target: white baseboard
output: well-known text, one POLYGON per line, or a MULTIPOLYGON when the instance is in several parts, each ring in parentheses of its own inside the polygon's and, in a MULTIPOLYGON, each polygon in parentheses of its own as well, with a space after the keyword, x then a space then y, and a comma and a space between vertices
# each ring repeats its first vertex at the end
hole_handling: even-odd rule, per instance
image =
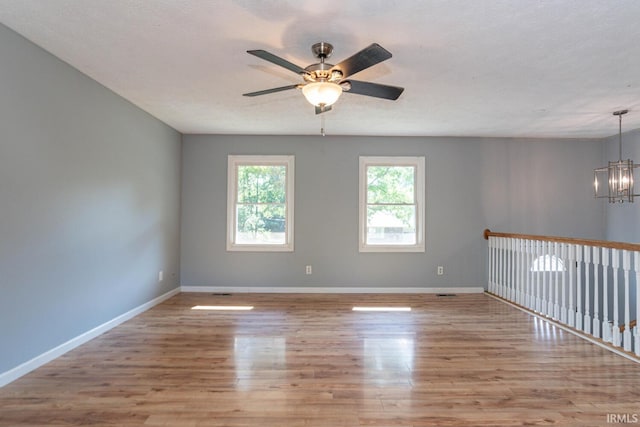
POLYGON ((90 330, 44 353, 6 372, 0 373, 0 388, 5 385, 49 362, 115 327, 175 295, 180 292, 180 288, 176 288, 113 319, 90 330))
POLYGON ((181 292, 208 293, 328 293, 368 293, 377 294, 393 293, 404 294, 434 294, 445 293, 449 294, 474 293, 482 293, 486 290, 481 286, 441 287, 361 287, 356 286, 342 287, 333 286, 311 287, 262 287, 240 286, 236 287, 204 286, 181 286, 181 292))

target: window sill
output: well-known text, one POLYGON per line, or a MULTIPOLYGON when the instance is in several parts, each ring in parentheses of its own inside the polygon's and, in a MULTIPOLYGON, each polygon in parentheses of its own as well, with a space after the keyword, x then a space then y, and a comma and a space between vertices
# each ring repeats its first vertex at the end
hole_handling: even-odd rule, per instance
POLYGON ((421 245, 411 246, 405 246, 383 245, 366 245, 368 246, 361 245, 359 248, 359 252, 364 253, 425 253, 425 247, 421 245))
POLYGON ((238 245, 228 244, 226 248, 227 252, 294 252, 294 248, 293 245, 238 245))

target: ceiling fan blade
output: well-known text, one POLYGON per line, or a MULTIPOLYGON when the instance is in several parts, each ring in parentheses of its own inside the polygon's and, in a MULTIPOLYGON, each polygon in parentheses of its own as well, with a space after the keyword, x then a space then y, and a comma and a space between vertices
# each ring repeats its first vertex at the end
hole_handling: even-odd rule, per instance
POLYGON ((253 92, 243 94, 243 96, 253 97, 282 91, 298 88, 301 85, 297 84, 293 84, 295 85, 291 85, 280 87, 269 89, 253 92))
POLYGON ((282 58, 268 52, 264 50, 248 50, 247 53, 251 54, 265 60, 285 68, 298 74, 306 74, 307 72, 305 69, 282 58))
POLYGON ((323 105, 319 106, 315 106, 315 113, 316 115, 321 114, 325 112, 329 111, 333 108, 330 106, 326 106, 323 105))
POLYGON ((353 80, 349 80, 340 83, 346 93, 350 93, 369 96, 391 100, 396 100, 403 92, 405 88, 399 87, 391 86, 368 82, 353 80))
POLYGON ((376 43, 373 44, 358 52, 352 56, 333 66, 332 70, 340 70, 345 78, 392 57, 391 53, 376 43))

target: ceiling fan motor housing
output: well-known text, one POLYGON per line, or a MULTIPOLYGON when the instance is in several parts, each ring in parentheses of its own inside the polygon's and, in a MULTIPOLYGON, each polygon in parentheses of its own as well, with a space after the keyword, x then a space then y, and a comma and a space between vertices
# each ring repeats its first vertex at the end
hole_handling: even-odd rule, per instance
POLYGON ((326 58, 330 57, 333 51, 333 47, 330 43, 324 42, 320 42, 314 44, 311 48, 313 55, 321 61, 318 63, 312 64, 305 68, 306 73, 303 76, 304 80, 308 82, 331 82, 335 83, 339 82, 343 75, 341 71, 337 69, 332 69, 335 65, 325 62, 326 58))
POLYGON ((311 50, 315 57, 322 60, 322 59, 330 57, 333 51, 333 47, 330 43, 324 42, 319 42, 312 45, 311 50))

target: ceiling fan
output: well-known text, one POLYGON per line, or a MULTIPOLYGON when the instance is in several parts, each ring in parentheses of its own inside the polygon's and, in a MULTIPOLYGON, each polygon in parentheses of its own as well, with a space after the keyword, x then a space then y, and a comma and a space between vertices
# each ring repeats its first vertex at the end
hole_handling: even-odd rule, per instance
POLYGON ((335 103, 343 92, 369 96, 385 99, 396 100, 405 88, 349 79, 348 77, 392 57, 391 53, 376 43, 374 43, 339 63, 335 65, 326 63, 325 59, 329 58, 333 51, 333 46, 325 42, 320 42, 313 45, 311 49, 315 57, 320 61, 303 68, 264 50, 248 50, 247 53, 251 54, 280 66, 302 76, 304 83, 296 84, 243 94, 243 96, 253 97, 293 89, 301 89, 305 97, 315 108, 316 115, 331 110, 331 105, 335 103))

